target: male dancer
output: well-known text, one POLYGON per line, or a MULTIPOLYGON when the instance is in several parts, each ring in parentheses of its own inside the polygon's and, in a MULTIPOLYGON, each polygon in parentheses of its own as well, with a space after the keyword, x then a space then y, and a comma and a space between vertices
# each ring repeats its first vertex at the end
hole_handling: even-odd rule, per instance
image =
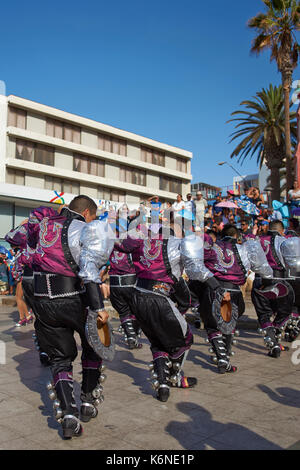
POLYGON ((292 286, 295 295, 294 302, 290 319, 287 324, 285 329, 284 336, 285 340, 292 342, 299 336, 300 332, 300 237, 295 231, 288 231, 286 236, 287 240, 283 242, 281 249, 287 266, 287 273, 289 277, 288 282, 292 286))
POLYGON ((131 301, 136 283, 136 278, 135 269, 130 254, 120 252, 115 248, 112 252, 110 258, 110 300, 113 307, 118 313, 121 321, 121 326, 124 332, 125 340, 127 342, 129 349, 140 349, 142 346, 138 339, 141 331, 137 320, 130 306, 131 301))
POLYGON ((117 249, 123 252, 131 253, 137 277, 137 283, 132 302, 135 314, 144 333, 150 341, 153 361, 150 365, 153 387, 157 392, 157 399, 164 402, 168 400, 171 386, 182 388, 194 387, 197 382, 196 378, 183 376, 182 369, 185 359, 193 341, 193 336, 184 317, 171 299, 172 295, 179 300, 180 306, 184 304, 183 294, 184 290, 180 278, 184 267, 189 277, 209 283, 212 274, 203 265, 203 243, 201 237, 194 234, 181 238, 175 237, 172 228, 166 226, 161 228, 158 234, 146 233, 137 230, 129 232, 129 237, 122 242, 117 249))
MULTIPOLYGON (((85 336, 86 306, 98 312, 98 317, 104 323, 108 320, 108 315, 104 308, 100 290, 97 282, 87 282, 83 288, 82 280, 78 276, 79 269, 78 265, 81 251, 80 240, 82 231, 88 223, 95 219, 97 207, 93 200, 86 196, 78 196, 73 199, 68 208, 63 208, 59 215, 55 210, 52 214, 47 213, 43 207, 33 210, 28 220, 28 246, 34 251, 33 260, 35 304, 39 321, 36 330, 39 343, 41 347, 49 356, 53 382, 48 384, 49 395, 54 401, 53 405, 56 413, 56 418, 62 425, 64 439, 82 435, 82 427, 78 418, 79 414, 73 393, 73 386, 72 363, 77 355, 77 349, 73 331, 79 332, 82 346, 82 377, 80 418, 84 423, 97 416, 97 406, 102 400, 102 387, 100 383, 106 378, 101 374, 102 360, 89 345, 85 336)), ((107 263, 111 251, 104 250, 104 257, 107 263)))
MULTIPOLYGON (((260 327, 259 332, 264 335, 264 341, 266 346, 269 350, 269 356, 278 358, 284 348, 278 343, 281 337, 281 333, 285 328, 289 322, 292 311, 294 300, 294 292, 289 282, 289 276, 287 272, 287 252, 282 249, 283 245, 287 240, 284 235, 284 224, 279 220, 275 220, 270 223, 268 234, 260 236, 260 243, 266 255, 269 264, 272 269, 272 279, 266 279, 256 276, 251 294, 253 303, 257 314, 260 327), (273 315, 276 318, 272 321, 273 315)), ((296 253, 291 252, 290 255, 295 257, 296 253)))
POLYGON ((252 239, 248 239, 239 244, 240 236, 238 229, 233 225, 228 224, 224 228, 221 235, 221 239, 214 243, 206 240, 204 254, 206 266, 214 276, 209 286, 203 286, 199 288, 200 306, 200 311, 208 336, 208 340, 212 346, 211 352, 215 353, 214 360, 217 364, 219 373, 229 373, 234 372, 238 369, 229 362, 232 354, 232 344, 234 344, 234 336, 239 334, 235 329, 237 320, 244 312, 245 306, 240 286, 244 284, 249 270, 260 273, 266 279, 273 275, 259 242, 252 239), (222 308, 227 308, 224 319, 222 313, 222 308))

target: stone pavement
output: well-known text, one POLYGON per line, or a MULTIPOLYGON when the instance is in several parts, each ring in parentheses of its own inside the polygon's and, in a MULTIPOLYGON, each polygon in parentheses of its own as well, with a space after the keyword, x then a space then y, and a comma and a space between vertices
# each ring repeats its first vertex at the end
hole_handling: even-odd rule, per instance
MULTIPOLYGON (((104 385, 105 402, 99 407, 99 416, 84 426, 84 435, 70 441, 62 441, 60 427, 53 417, 52 405, 44 385, 50 378, 49 370, 41 366, 32 341, 33 326, 26 326, 19 329, 13 327, 18 318, 15 307, 0 306, 0 339, 6 343, 6 364, 0 365, 0 450, 7 449, 55 449, 159 450, 250 449, 300 449, 300 366, 292 365, 291 358, 293 350, 283 353, 280 359, 268 358, 260 337, 254 329, 243 330, 235 348, 236 354, 233 362, 239 369, 236 374, 219 375, 211 362, 204 331, 194 329, 194 343, 185 366, 185 372, 198 378, 198 387, 190 390, 172 389, 170 400, 166 404, 155 400, 148 378, 149 374, 147 365, 151 359, 149 345, 146 339, 142 338, 143 346, 141 350, 129 351, 123 341, 121 334, 117 332, 119 322, 115 317, 111 320, 116 333, 116 355, 113 362, 107 364, 107 379, 104 385)), ((75 393, 78 399, 80 391, 80 353, 74 365, 75 393)))

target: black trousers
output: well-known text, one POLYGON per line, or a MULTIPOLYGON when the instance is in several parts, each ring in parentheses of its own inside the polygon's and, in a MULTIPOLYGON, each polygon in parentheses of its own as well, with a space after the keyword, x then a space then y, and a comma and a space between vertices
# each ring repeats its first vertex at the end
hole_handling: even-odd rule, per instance
POLYGON ((274 321, 279 324, 281 323, 292 313, 294 301, 294 292, 290 284, 290 283, 283 281, 286 286, 287 286, 289 291, 287 296, 273 300, 267 299, 261 295, 256 292, 255 289, 259 289, 262 285, 262 280, 260 277, 256 277, 253 284, 253 288, 251 294, 252 301, 254 305, 258 318, 260 325, 271 322, 271 317, 275 315, 274 321))
POLYGON ((292 287, 294 291, 295 297, 293 309, 293 312, 296 313, 300 314, 300 279, 296 279, 294 280, 290 280, 289 283, 292 287))
POLYGON ((133 312, 130 306, 135 291, 134 287, 112 287, 111 285, 110 292, 110 300, 113 307, 118 313, 121 319, 129 315, 133 315, 133 312))
POLYGON ((86 310, 82 297, 79 295, 56 299, 50 299, 46 297, 39 297, 35 296, 35 301, 37 321, 35 325, 38 341, 42 350, 49 355, 51 371, 54 376, 60 372, 72 370, 72 363, 78 355, 77 346, 74 337, 74 332, 79 333, 82 347, 82 361, 91 361, 98 362, 102 360, 99 357, 89 345, 85 336, 86 310))
POLYGON ((140 324, 142 330, 151 343, 151 349, 153 354, 161 352, 167 352, 171 358, 177 358, 190 348, 193 342, 193 337, 189 327, 184 317, 179 311, 170 298, 150 292, 145 293, 135 289, 132 299, 132 305, 134 309, 135 315, 140 324))
MULTIPOLYGON (((201 282, 199 287, 200 309, 200 314, 202 319, 204 323, 204 327, 209 335, 218 331, 217 323, 212 313, 212 306, 214 298, 214 291, 209 287, 202 283, 201 282)), ((238 317, 242 316, 245 310, 245 305, 242 293, 238 290, 239 287, 229 282, 225 282, 219 281, 221 287, 234 290, 234 292, 230 291, 231 303, 236 305, 238 309, 238 317)))

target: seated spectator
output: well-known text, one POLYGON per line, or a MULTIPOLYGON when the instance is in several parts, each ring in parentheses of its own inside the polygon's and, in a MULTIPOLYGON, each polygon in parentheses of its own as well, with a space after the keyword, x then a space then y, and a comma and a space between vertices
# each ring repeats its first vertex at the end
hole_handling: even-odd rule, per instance
POLYGON ((293 187, 288 193, 289 200, 292 204, 294 207, 298 207, 300 204, 300 188, 297 180, 295 180, 294 183, 293 187))
POLYGON ((245 219, 247 218, 241 220, 241 227, 242 235, 247 235, 252 234, 252 231, 250 227, 250 223, 249 219, 245 219))

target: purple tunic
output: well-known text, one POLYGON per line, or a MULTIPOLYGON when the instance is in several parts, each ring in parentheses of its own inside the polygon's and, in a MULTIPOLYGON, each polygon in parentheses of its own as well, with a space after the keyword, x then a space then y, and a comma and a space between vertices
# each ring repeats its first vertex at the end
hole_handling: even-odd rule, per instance
POLYGON ((235 243, 229 240, 219 240, 211 246, 206 245, 204 251, 204 259, 205 265, 214 275, 218 280, 230 282, 237 285, 243 285, 246 281, 246 276, 247 274, 241 260, 235 243))
POLYGON ((52 273, 72 277, 76 277, 65 257, 62 245, 61 236, 63 226, 66 220, 66 218, 53 209, 46 207, 41 207, 31 212, 28 223, 28 245, 34 250, 32 267, 35 272, 41 272, 52 273))
POLYGON ((159 235, 159 238, 151 239, 150 238, 144 239, 135 239, 129 238, 125 239, 117 249, 126 253, 132 253, 132 258, 137 278, 155 280, 172 284, 175 283, 168 274, 164 259, 167 255, 167 251, 166 246, 167 240, 163 241, 163 237, 159 235))
POLYGON ((135 270, 134 266, 132 262, 130 262, 130 257, 131 256, 126 253, 122 253, 115 249, 114 249, 111 254, 110 259, 110 269, 109 274, 114 275, 135 274, 135 270))

